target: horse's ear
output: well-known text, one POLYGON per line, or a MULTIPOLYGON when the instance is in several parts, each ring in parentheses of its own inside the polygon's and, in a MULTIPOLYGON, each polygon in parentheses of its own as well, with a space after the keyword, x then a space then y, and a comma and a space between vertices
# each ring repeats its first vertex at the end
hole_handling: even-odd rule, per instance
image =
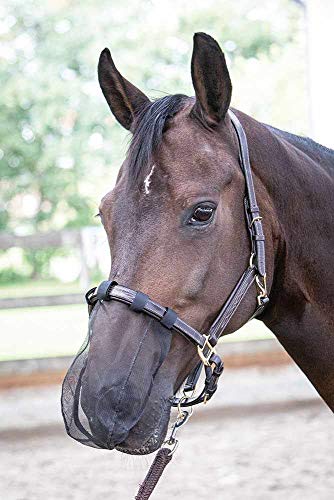
POLYGON ((224 119, 230 104, 232 91, 232 86, 224 54, 216 41, 210 36, 204 33, 196 33, 194 36, 194 44, 191 65, 192 80, 196 96, 196 102, 192 111, 209 126, 214 126, 224 119))
POLYGON ((98 76, 101 89, 112 112, 121 125, 127 129, 130 130, 136 114, 142 106, 149 102, 149 98, 122 76, 116 67, 111 56, 109 49, 105 48, 100 55, 98 66, 98 76))

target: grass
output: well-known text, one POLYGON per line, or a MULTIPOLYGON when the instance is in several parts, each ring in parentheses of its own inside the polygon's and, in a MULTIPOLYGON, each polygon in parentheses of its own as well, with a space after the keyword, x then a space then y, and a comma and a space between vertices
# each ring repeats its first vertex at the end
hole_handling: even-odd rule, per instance
POLYGON ((72 305, 68 306, 60 306, 37 308, 16 309, 0 310, 0 327, 1 335, 0 360, 22 359, 70 355, 74 354, 79 348, 85 337, 85 333, 87 328, 87 312, 85 307, 80 305, 72 305))
POLYGON ((72 283, 64 283, 54 280, 39 280, 33 281, 32 280, 25 282, 0 285, 0 298, 4 298, 33 296, 56 295, 60 295, 70 293, 81 293, 82 291, 78 282, 72 283))
MULTIPOLYGON (((88 315, 86 307, 81 305, 64 306, 0 310, 0 361, 7 360, 73 355, 78 351, 86 336, 88 315)), ((230 342, 270 338, 269 331, 259 321, 252 321, 237 332, 225 338, 222 342, 230 342)))

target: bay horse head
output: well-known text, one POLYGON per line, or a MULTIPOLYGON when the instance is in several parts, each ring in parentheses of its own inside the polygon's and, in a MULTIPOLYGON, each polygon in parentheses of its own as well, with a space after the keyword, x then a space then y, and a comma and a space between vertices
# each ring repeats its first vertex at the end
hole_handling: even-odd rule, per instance
MULTIPOLYGON (((109 241, 111 257, 110 279, 147 294, 155 301, 173 309, 179 317, 201 332, 206 332, 247 265, 250 253, 249 236, 244 211, 245 178, 240 168, 238 141, 228 113, 231 99, 232 86, 224 55, 216 41, 206 34, 197 33, 194 37, 191 73, 195 96, 171 95, 152 101, 119 73, 107 48, 101 54, 98 67, 99 82, 110 109, 120 124, 133 134, 127 156, 120 170, 115 187, 102 198, 99 213, 109 241)), ((150 453, 160 446, 166 433, 171 407, 171 398, 198 361, 196 348, 180 335, 174 335, 154 319, 142 314, 136 314, 123 304, 112 301, 98 304, 92 314, 90 343, 86 366, 82 378, 81 403, 92 433, 100 446, 133 454, 150 453)), ((226 333, 234 332, 250 318, 256 305, 256 290, 254 285, 229 324, 226 333)), ((272 241, 268 238, 269 268, 272 241)))

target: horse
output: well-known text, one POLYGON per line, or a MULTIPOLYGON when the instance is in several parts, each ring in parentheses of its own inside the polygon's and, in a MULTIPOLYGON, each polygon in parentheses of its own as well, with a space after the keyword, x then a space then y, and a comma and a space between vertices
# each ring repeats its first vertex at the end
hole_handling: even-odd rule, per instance
MULTIPOLYGON (((218 43, 206 33, 195 33, 190 71, 196 96, 168 95, 153 101, 120 74, 107 48, 102 51, 97 68, 101 89, 113 115, 133 135, 127 155, 120 169, 114 189, 104 196, 99 207, 99 214, 108 239, 111 257, 110 282, 116 281, 150 296, 158 303, 165 304, 199 332, 206 332, 226 301, 248 263, 250 251, 249 230, 244 211, 245 179, 239 163, 240 150, 230 113, 232 85, 225 57, 218 43)), ((297 136, 262 123, 238 110, 232 109, 247 135, 254 186, 263 220, 266 256, 266 292, 270 300, 257 316, 274 334, 280 343, 301 369, 330 408, 334 410, 334 208, 334 152, 308 138, 297 136)), ((133 454, 147 454, 159 449, 166 435, 171 409, 171 399, 198 362, 197 350, 185 337, 170 332, 152 317, 136 313, 120 302, 101 300, 92 312, 88 347, 84 363, 80 364, 80 409, 87 421, 91 439, 81 439, 86 444, 133 454)), ((251 318, 257 306, 258 287, 253 282, 224 331, 224 335, 234 333, 251 318)))

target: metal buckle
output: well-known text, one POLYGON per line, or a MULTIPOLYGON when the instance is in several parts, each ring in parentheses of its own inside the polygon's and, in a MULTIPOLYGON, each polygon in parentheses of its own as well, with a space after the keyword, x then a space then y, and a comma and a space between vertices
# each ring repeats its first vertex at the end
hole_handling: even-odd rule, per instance
POLYGON ((209 400, 209 394, 207 393, 205 393, 203 401, 203 404, 206 405, 209 400))
POLYGON ((263 218, 261 216, 257 216, 253 218, 249 226, 250 229, 254 223, 254 222, 259 221, 261 221, 263 218))
POLYGON ((198 346, 197 348, 198 354, 201 360, 205 366, 210 366, 210 361, 209 363, 210 358, 213 353, 216 353, 215 347, 210 344, 209 339, 209 335, 203 335, 205 339, 205 343, 204 343, 203 347, 198 346), (209 353, 205 354, 204 355, 204 351, 207 347, 209 353))
POLYGON ((264 274, 263 278, 262 276, 262 281, 261 283, 260 275, 256 275, 255 279, 256 281, 257 286, 259 290, 259 292, 257 296, 257 301, 259 306, 262 306, 263 304, 263 299, 266 299, 267 297, 267 291, 266 274, 264 274))
POLYGON ((87 292, 85 295, 85 299, 87 304, 91 306, 95 304, 97 300, 96 297, 96 291, 97 287, 94 287, 87 291, 87 292))

